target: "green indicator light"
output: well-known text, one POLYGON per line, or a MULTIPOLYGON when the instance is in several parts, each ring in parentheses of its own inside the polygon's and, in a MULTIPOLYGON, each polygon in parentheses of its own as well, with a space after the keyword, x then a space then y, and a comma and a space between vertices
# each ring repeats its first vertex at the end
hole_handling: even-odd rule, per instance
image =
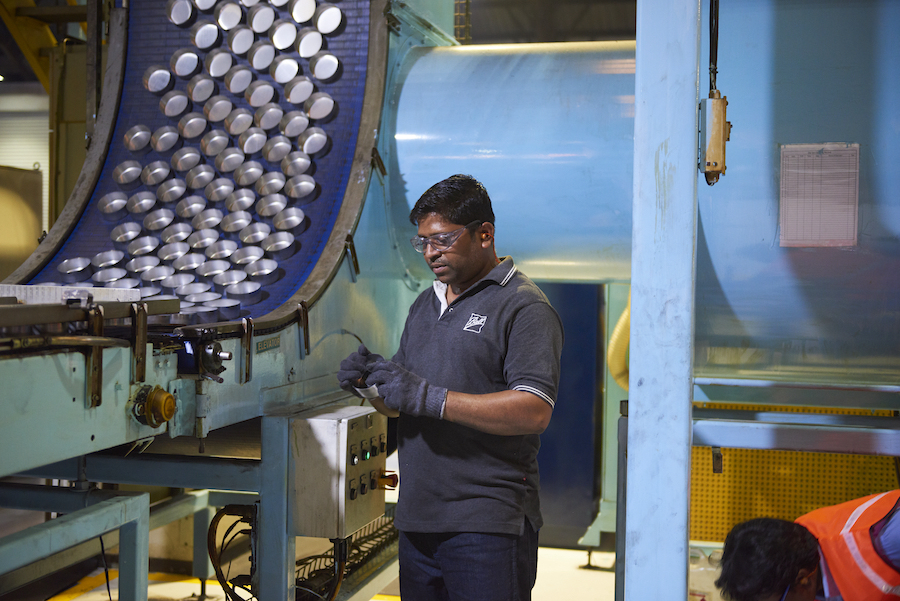
POLYGON ((363 452, 363 458, 364 460, 368 460, 370 457, 370 452, 367 450, 363 452))

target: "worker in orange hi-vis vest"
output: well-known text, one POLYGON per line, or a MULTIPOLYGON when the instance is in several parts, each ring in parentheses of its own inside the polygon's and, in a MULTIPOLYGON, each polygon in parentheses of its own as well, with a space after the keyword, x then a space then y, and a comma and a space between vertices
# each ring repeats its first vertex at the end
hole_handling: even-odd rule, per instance
POLYGON ((735 526, 726 538, 721 565, 721 574, 716 583, 725 598, 734 601, 853 601, 900 600, 900 517, 897 510, 900 505, 900 490, 894 490, 815 510, 800 517, 794 522, 770 518, 753 519, 735 526))

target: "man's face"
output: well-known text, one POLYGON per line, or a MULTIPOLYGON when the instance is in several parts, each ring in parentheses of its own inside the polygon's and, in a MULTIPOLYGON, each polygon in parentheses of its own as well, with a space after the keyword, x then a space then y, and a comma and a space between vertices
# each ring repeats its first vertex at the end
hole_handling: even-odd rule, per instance
MULTIPOLYGON (((490 247, 490 237, 483 238, 482 228, 488 227, 489 223, 481 226, 465 229, 457 240, 446 250, 436 250, 432 244, 427 244, 423 251, 424 258, 438 280, 452 287, 454 293, 460 293, 482 277, 493 267, 489 261, 491 253, 484 250, 490 247)), ((451 232, 463 228, 465 224, 454 224, 435 213, 430 213, 418 222, 418 235, 424 237, 451 232)))

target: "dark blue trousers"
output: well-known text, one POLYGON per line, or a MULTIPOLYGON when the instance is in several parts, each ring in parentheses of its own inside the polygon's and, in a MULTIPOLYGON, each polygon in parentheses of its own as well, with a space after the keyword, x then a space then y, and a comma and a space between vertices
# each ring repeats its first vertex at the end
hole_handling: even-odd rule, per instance
POLYGON ((524 534, 520 536, 482 533, 428 533, 400 532, 399 551, 401 598, 405 601, 530 601, 536 576, 537 562, 538 535, 526 520, 524 534))

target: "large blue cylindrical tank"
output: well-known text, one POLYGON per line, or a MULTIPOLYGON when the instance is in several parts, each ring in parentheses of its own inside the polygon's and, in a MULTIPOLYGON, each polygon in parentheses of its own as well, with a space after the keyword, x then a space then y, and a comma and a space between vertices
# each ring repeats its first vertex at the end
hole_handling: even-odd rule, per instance
MULTIPOLYGON (((435 183, 454 173, 469 173, 484 183, 491 196, 496 216, 498 254, 513 256, 520 268, 532 278, 570 282, 628 281, 630 277, 635 42, 593 42, 583 43, 416 48, 407 54, 388 94, 384 133, 388 147, 391 201, 395 225, 412 235, 416 232, 405 217, 420 195, 435 183)), ((422 259, 410 256, 409 269, 430 280, 422 259)))

